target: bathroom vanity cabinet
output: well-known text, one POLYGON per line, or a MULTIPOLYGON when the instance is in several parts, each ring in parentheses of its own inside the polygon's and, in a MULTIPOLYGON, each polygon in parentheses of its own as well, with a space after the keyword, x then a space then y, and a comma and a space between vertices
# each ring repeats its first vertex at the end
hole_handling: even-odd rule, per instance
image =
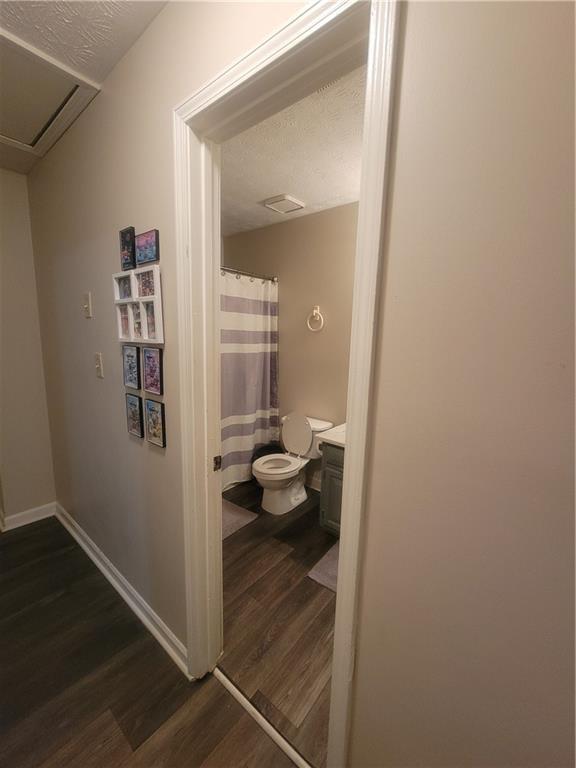
POLYGON ((320 502, 320 522, 321 526, 335 535, 339 535, 342 495, 344 456, 344 448, 333 444, 322 443, 322 480, 320 502))

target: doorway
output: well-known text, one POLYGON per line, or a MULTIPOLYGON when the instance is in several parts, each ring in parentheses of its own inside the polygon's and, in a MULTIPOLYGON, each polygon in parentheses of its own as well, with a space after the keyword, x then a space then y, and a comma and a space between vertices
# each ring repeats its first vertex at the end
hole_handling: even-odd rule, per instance
POLYGON ((366 74, 366 63, 220 145, 222 264, 220 279, 221 430, 223 535, 224 645, 218 668, 313 767, 326 765, 326 756, 339 545, 342 482, 345 459, 346 406, 366 74))
POLYGON ((354 656, 357 579, 373 349, 372 329, 376 308, 392 97, 394 46, 398 13, 396 3, 318 2, 302 11, 295 19, 174 111, 176 192, 179 338, 184 516, 188 641, 188 670, 191 677, 200 677, 215 667, 222 650, 222 615, 221 502, 219 478, 214 461, 219 454, 219 361, 217 357, 220 250, 220 211, 219 144, 363 63, 369 46, 366 107, 357 246, 358 255, 354 291, 347 417, 348 423, 342 506, 342 540, 338 578, 328 752, 328 764, 346 764, 350 693, 354 656))

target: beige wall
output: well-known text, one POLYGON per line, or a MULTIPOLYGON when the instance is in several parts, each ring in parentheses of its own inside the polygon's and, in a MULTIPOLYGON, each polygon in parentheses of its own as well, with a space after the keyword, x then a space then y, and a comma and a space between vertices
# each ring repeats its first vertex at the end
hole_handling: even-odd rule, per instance
POLYGON ((346 406, 357 212, 357 204, 351 204, 255 230, 224 238, 223 261, 225 265, 262 274, 279 276, 279 400, 281 414, 297 411, 307 415, 340 423, 346 421, 346 406), (326 325, 321 333, 313 333, 307 329, 306 320, 314 305, 320 305, 326 325))
POLYGON ((30 192, 46 377, 58 499, 181 640, 185 638, 185 621, 179 431, 176 285, 174 249, 174 180, 172 138, 172 111, 175 106, 280 25, 299 8, 299 4, 169 3, 109 76, 102 91, 30 175, 30 192), (162 450, 127 435, 121 368, 121 344, 117 341, 110 275, 119 269, 118 230, 131 224, 138 230, 159 228, 164 300, 167 449, 162 450), (85 320, 81 314, 82 292, 93 291, 94 320, 85 320), (95 378, 93 354, 103 352, 105 379, 95 378))
POLYGON ((385 292, 379 327, 377 373, 362 572, 360 624, 350 766, 520 767, 573 766, 573 588, 574 268, 574 12, 571 3, 416 3, 408 5, 401 76, 385 292))
POLYGON ((2 482, 4 513, 7 517, 54 501, 55 496, 38 312, 26 176, 0 169, 0 379, 0 475, 2 482))

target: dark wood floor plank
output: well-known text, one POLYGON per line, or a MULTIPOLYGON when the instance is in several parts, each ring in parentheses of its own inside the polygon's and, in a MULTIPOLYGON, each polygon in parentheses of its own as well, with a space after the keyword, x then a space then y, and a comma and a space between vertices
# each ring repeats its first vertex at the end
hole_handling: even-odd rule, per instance
POLYGON ((316 585, 309 580, 303 580, 294 588, 278 606, 276 610, 270 613, 263 612, 260 621, 246 627, 242 638, 238 638, 232 647, 225 649, 219 665, 247 697, 252 696, 272 670, 282 663, 284 657, 302 635, 306 633, 316 617, 333 599, 333 595, 317 590, 316 585))
MULTIPOLYGON (((0 535, 0 603, 11 609, 0 617, 0 656, 11 663, 0 665, 1 717, 0 764, 16 768, 59 768, 65 766, 84 768, 169 768, 196 766, 207 760, 246 713, 235 700, 211 675, 199 682, 189 682, 82 551, 56 520, 49 520, 0 535)), ((249 750, 238 750, 238 765, 286 765, 283 754, 261 729, 250 730, 249 750)), ((277 542, 279 550, 292 548, 277 542)))
POLYGON ((94 565, 72 541, 70 545, 47 554, 42 557, 15 567, 0 575, 0 616, 3 621, 16 615, 35 610, 35 605, 39 602, 64 591, 71 582, 75 582, 94 572, 94 565))
POLYGON ((117 685, 110 698, 110 707, 121 729, 134 750, 146 740, 187 701, 197 694, 203 683, 199 682, 189 682, 164 651, 153 638, 147 637, 147 649, 134 657, 129 674, 121 686, 117 685))
POLYGON ((309 762, 313 765, 322 768, 326 765, 327 758, 328 731, 330 707, 330 682, 328 682, 307 717, 297 731, 297 736, 294 742, 295 746, 301 753, 306 755, 309 762))
POLYGON ((281 713, 297 727, 301 725, 310 712, 330 679, 331 671, 335 602, 334 597, 331 593, 331 600, 308 626, 306 632, 301 635, 259 687, 261 691, 281 713))
POLYGON ((131 756, 132 752, 130 745, 123 734, 111 712, 107 710, 92 722, 84 729, 76 733, 74 737, 57 751, 49 758, 41 764, 40 768, 111 768, 120 764, 131 756))
POLYGON ((273 538, 256 545, 251 551, 245 553, 241 561, 234 562, 224 569, 223 579, 224 583, 224 603, 229 605, 234 599, 266 574, 271 571, 287 556, 292 553, 292 548, 288 545, 278 542, 273 538))
POLYGON ((225 540, 223 550, 224 574, 224 653, 218 665, 272 724, 315 766, 325 766, 329 709, 329 684, 331 672, 335 595, 308 577, 309 571, 334 544, 334 537, 320 528, 318 495, 312 492, 304 504, 285 515, 276 517, 264 512, 260 505, 262 489, 254 483, 244 483, 225 493, 227 499, 259 514, 258 518, 225 540), (280 550, 285 557, 274 558, 280 550))
POLYGON ((270 738, 262 739, 262 730, 248 713, 244 712, 236 724, 202 764, 202 768, 292 768, 293 762, 283 753, 278 748, 270 738))
POLYGON ((251 698, 251 702, 256 708, 275 728, 279 732, 294 746, 297 747, 299 740, 299 730, 260 690, 258 690, 251 698))
POLYGON ((149 653, 153 639, 143 633, 142 637, 115 655, 107 662, 33 711, 11 728, 4 731, 0 740, 0 765, 16 765, 20 768, 31 768, 45 760, 73 738, 75 733, 84 729, 97 717, 110 706, 118 691, 126 689, 132 676, 131 671, 138 658, 149 653))
POLYGON ((13 663, 0 669, 0 689, 13 691, 0 713, 0 724, 4 727, 11 725, 80 679, 140 636, 142 629, 138 619, 115 593, 101 574, 94 574, 73 584, 53 602, 37 604, 35 612, 26 614, 23 621, 19 615, 14 622, 2 623, 0 641, 0 657, 13 659, 13 663))
POLYGON ((55 552, 75 546, 75 542, 63 526, 54 518, 48 518, 22 527, 0 533, 0 575, 4 576, 12 570, 37 561, 46 556, 50 556, 55 552))
POLYGON ((137 749, 125 768, 176 768, 201 765, 231 728, 236 724, 244 712, 242 708, 214 677, 210 677, 195 696, 178 709, 142 746, 137 749))

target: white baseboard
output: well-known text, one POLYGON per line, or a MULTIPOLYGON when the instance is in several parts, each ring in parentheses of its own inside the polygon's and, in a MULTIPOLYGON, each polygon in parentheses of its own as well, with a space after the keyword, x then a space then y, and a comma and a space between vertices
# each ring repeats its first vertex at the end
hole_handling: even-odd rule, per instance
POLYGON ((4 530, 7 531, 56 515, 57 502, 51 502, 44 505, 19 512, 5 517, 4 526, 4 530))
POLYGON ((55 503, 55 513, 57 518, 70 533, 118 593, 156 639, 189 680, 194 679, 188 674, 187 663, 187 650, 185 646, 176 636, 106 556, 81 527, 60 504, 55 503))

